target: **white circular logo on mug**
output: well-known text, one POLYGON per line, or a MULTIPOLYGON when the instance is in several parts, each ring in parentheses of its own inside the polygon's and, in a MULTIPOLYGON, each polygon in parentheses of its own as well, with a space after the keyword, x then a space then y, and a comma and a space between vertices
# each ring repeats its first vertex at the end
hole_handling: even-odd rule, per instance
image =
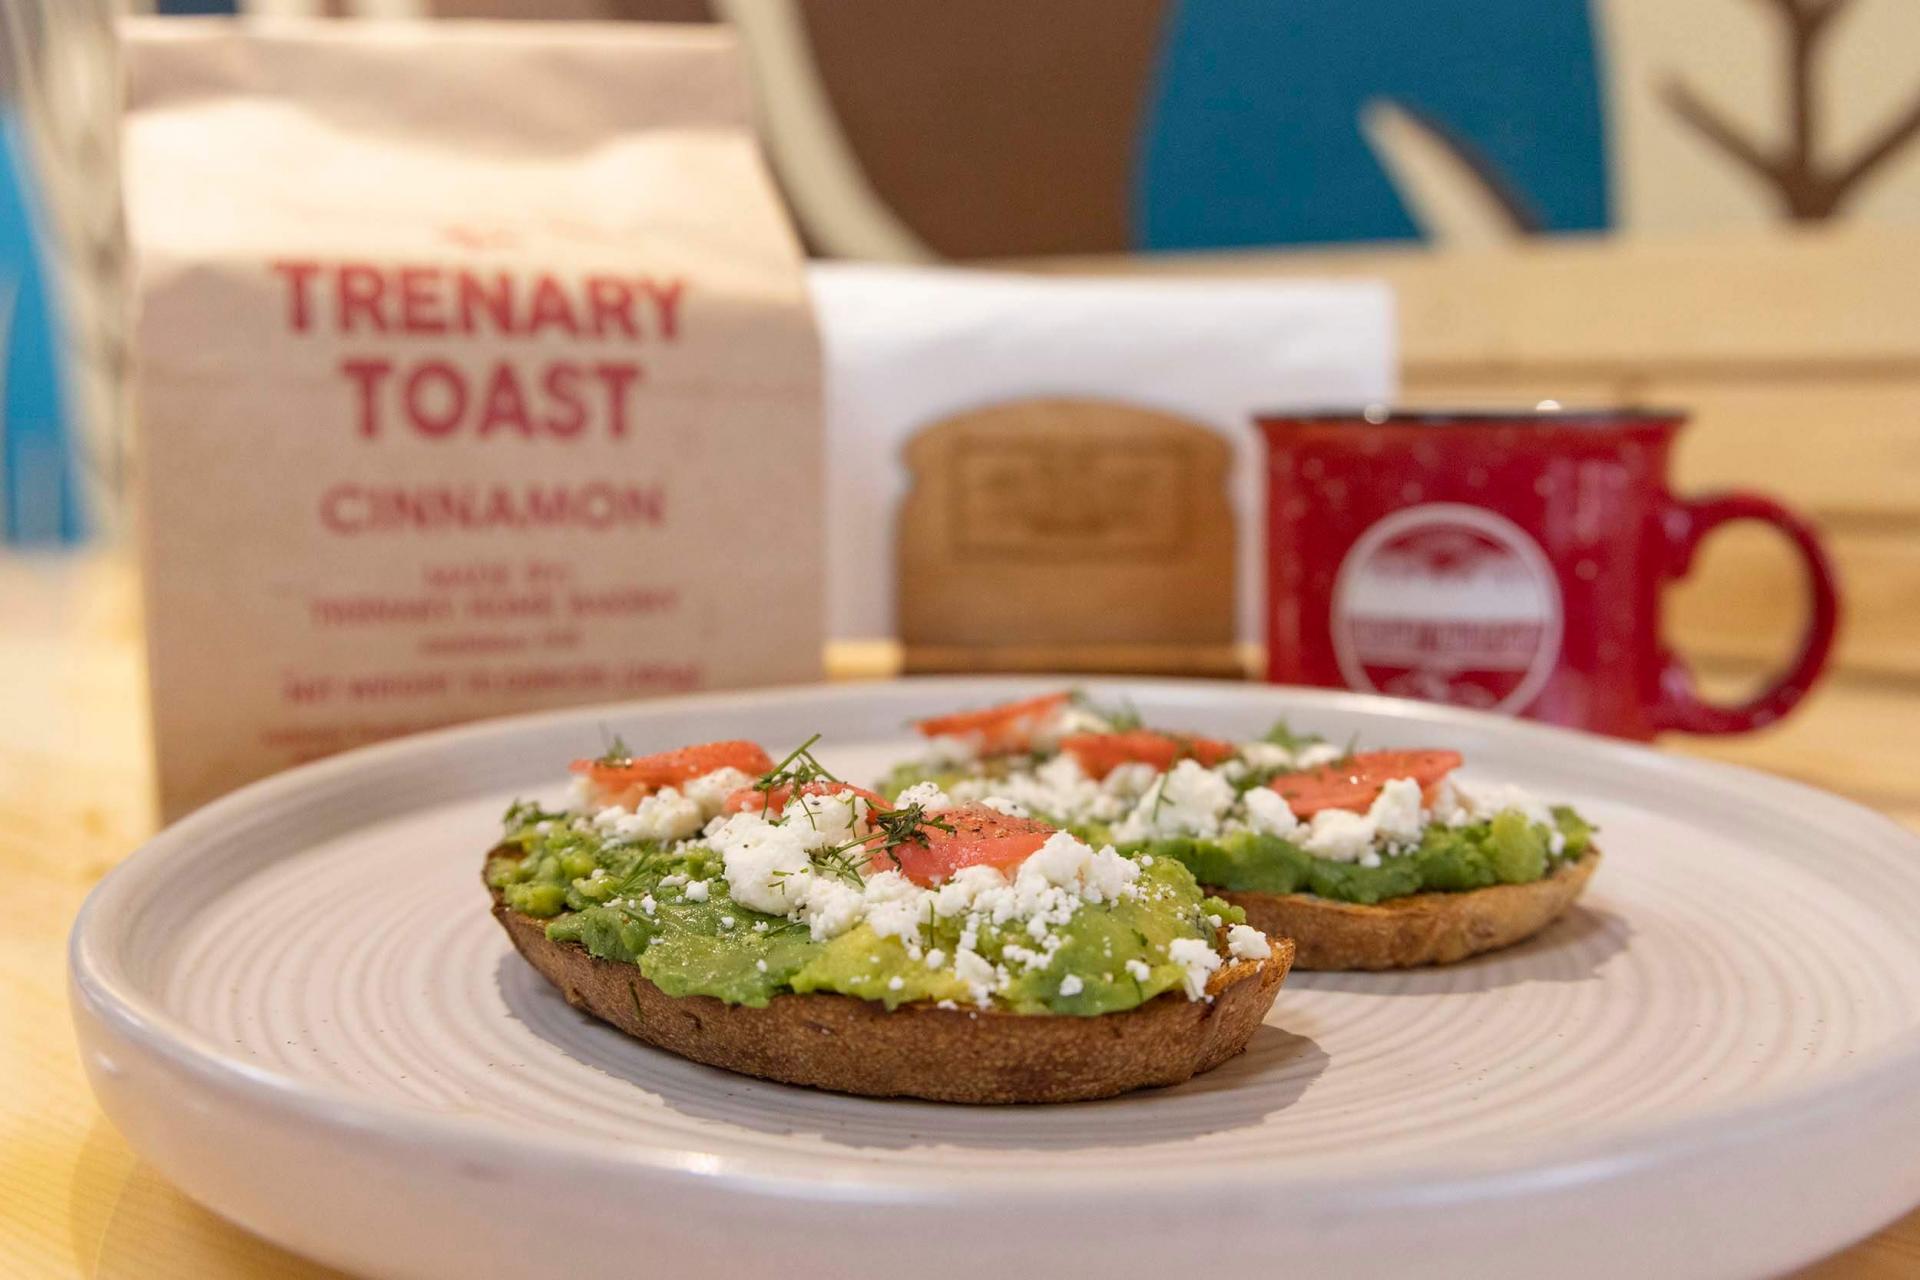
POLYGON ((1435 503, 1404 509, 1375 522, 1353 545, 1339 568, 1331 605, 1332 642, 1341 673, 1351 688, 1511 713, 1522 712, 1538 694, 1559 663, 1564 611, 1557 576, 1538 544, 1511 520, 1485 509, 1465 504, 1435 503))

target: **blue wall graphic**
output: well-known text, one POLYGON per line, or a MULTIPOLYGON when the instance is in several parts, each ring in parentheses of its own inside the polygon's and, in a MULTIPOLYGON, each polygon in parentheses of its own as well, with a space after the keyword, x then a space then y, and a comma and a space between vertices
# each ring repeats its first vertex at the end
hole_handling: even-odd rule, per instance
POLYGON ((4 384, 0 392, 0 478, 4 541, 27 543, 77 540, 84 532, 77 473, 80 455, 65 384, 65 335, 46 279, 44 220, 32 179, 29 149, 13 113, 0 110, 0 347, 4 384))
POLYGON ((1360 111, 1370 101, 1391 98, 1492 172, 1543 231, 1595 230, 1608 226, 1608 177, 1599 56, 1587 0, 1180 0, 1172 9, 1140 151, 1133 223, 1140 248, 1168 249, 1420 238, 1419 230, 1360 130, 1360 111))

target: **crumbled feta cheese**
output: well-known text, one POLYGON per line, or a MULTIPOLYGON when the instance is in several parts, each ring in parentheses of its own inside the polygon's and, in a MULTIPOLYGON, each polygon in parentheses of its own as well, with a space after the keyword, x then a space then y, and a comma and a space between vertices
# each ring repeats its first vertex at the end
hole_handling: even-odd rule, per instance
POLYGON ((1240 758, 1253 768, 1267 770, 1288 768, 1294 764, 1294 753, 1282 746, 1262 741, 1243 743, 1239 749, 1240 758))
POLYGON ((684 892, 686 899, 690 901, 701 902, 707 901, 710 896, 710 887, 708 881, 704 880, 687 882, 684 892))
POLYGON ((854 792, 816 793, 801 792, 791 798, 778 818, 784 825, 805 828, 812 849, 844 845, 854 838, 868 834, 867 818, 871 802, 854 792))
POLYGON ((720 813, 726 800, 735 793, 751 786, 755 779, 741 770, 728 766, 687 781, 683 789, 686 796, 700 807, 704 821, 720 813))
POLYGON ((1061 979, 1058 990, 1059 995, 1064 998, 1079 995, 1084 989, 1084 980, 1077 975, 1069 974, 1061 979))
POLYGON ((1024 970, 1030 970, 1040 967, 1049 958, 1045 954, 1015 943, 1009 943, 1003 947, 1003 957, 1018 965, 1024 970))
POLYGON ((1238 795, 1229 780, 1189 758, 1177 762, 1152 790, 1141 797, 1133 809, 1114 831, 1117 838, 1127 842, 1177 835, 1216 836, 1221 833, 1222 819, 1238 795))
POLYGON ((979 757, 979 743, 972 738, 956 735, 937 735, 928 739, 923 747, 924 757, 928 763, 935 766, 970 763, 979 757))
POLYGON ((639 800, 631 810, 615 806, 604 807, 593 815, 592 824, 601 831, 619 838, 644 841, 664 841, 682 839, 698 831, 706 820, 698 805, 673 787, 666 787, 639 800))
POLYGON ((1512 783, 1479 783, 1451 776, 1440 784, 1434 805, 1435 819, 1456 827, 1489 820, 1501 812, 1511 810, 1520 812, 1529 822, 1552 828, 1556 825, 1550 808, 1526 789, 1512 783))
POLYGON ((886 870, 867 877, 861 891, 861 916, 879 937, 898 937, 904 942, 913 943, 928 915, 929 894, 897 871, 886 870))
POLYGON ((1398 778, 1387 781, 1370 807, 1368 816, 1376 828, 1376 837, 1398 845, 1418 841, 1423 823, 1421 784, 1410 778, 1398 778))
POLYGON ((993 992, 998 983, 998 976, 994 967, 976 952, 969 949, 962 949, 954 956, 954 966, 956 974, 962 982, 966 983, 975 1002, 983 1006, 989 1003, 993 992))
POLYGON ((756 960, 756 969, 763 973, 768 972, 768 965, 764 958, 756 960))
POLYGON ((889 979, 887 986, 888 990, 896 992, 903 990, 906 984, 903 976, 895 975, 889 979))
POLYGON ((864 915, 865 901, 863 888, 836 877, 809 875, 802 886, 796 887, 803 896, 794 914, 809 925, 811 937, 816 941, 824 941, 846 932, 858 924, 864 915))
POLYGON ((1138 982, 1146 982, 1151 976, 1151 969, 1146 963, 1138 959, 1129 959, 1125 964, 1126 972, 1138 982))
POLYGON ((1016 873, 1016 891, 1034 880, 1075 892, 1076 896, 1095 903, 1116 900, 1139 878, 1140 867, 1108 846, 1096 852, 1089 845, 1066 832, 1056 832, 1020 865, 1016 873))
POLYGON ((1004 888, 1007 883, 1006 877, 994 868, 987 866, 969 866, 961 869, 933 890, 933 907, 935 914, 943 918, 958 916, 971 912, 977 900, 986 894, 1004 888))
POLYGON ((1034 722, 1029 731, 1030 740, 1035 748, 1042 751, 1054 749, 1065 736, 1078 733, 1104 733, 1112 731, 1110 721, 1078 703, 1069 702, 1056 708, 1034 722))
MULTIPOLYGON (((794 797, 780 814, 770 816, 757 811, 735 814, 707 825, 707 841, 723 859, 723 872, 735 902, 768 914, 797 916, 817 888, 834 879, 813 874, 811 855, 816 850, 842 846, 870 833, 865 820, 866 800, 842 795, 803 795, 794 797)), ((821 890, 821 910, 832 907, 828 890, 821 890)))
POLYGON ((1283 797, 1268 787, 1255 787, 1246 792, 1242 799, 1248 827, 1256 833, 1285 838, 1293 835, 1301 824, 1283 797))
POLYGON ((934 781, 924 781, 904 789, 895 800, 895 805, 902 808, 917 804, 925 811, 931 813, 954 808, 954 801, 934 781))
POLYGON ((1345 749, 1329 743, 1315 743, 1304 747, 1294 755, 1293 767, 1302 770, 1314 768, 1327 764, 1344 757, 1347 753, 1345 749))
POLYGON ((1168 947, 1168 959, 1183 968, 1183 984, 1190 1000, 1197 1000, 1205 995, 1208 976, 1222 966, 1222 960, 1209 941, 1199 939, 1182 938, 1173 940, 1168 947))
POLYGON ((1313 815, 1302 847, 1312 855, 1340 862, 1357 862, 1371 852, 1376 831, 1370 816, 1341 809, 1323 809, 1313 815))
POLYGON ((1030 817, 1030 810, 1020 802, 1003 796, 990 796, 981 801, 984 806, 1002 814, 1018 818, 1030 817))
POLYGON ((1043 815, 1062 824, 1115 821, 1124 815, 1144 791, 1154 785, 1159 775, 1150 765, 1132 763, 1119 766, 1101 780, 1090 779, 1074 756, 1064 753, 1051 758, 1031 771, 1017 771, 1000 778, 971 778, 955 782, 950 790, 956 798, 981 802, 1008 801, 1022 806, 1031 814, 1043 815))
POLYGON ((1074 757, 1061 755, 1030 771, 1019 770, 1002 777, 970 777, 952 782, 950 793, 956 800, 983 803, 990 798, 1013 801, 1024 805, 1031 811, 1038 811, 1063 820, 1083 808, 1097 792, 1097 787, 1086 779, 1074 757))
POLYGON ((650 893, 640 899, 639 907, 647 915, 651 916, 655 914, 657 905, 655 900, 650 893))
MULTIPOLYGON (((1023 972, 1046 969, 1064 943, 1061 931, 1081 907, 1139 895, 1140 865, 1107 846, 1096 849, 1067 832, 1055 832, 1009 874, 988 865, 966 866, 932 889, 916 885, 895 869, 858 877, 830 873, 811 861, 820 849, 845 847, 837 842, 848 830, 867 835, 867 828, 838 826, 829 810, 797 800, 776 816, 750 811, 710 824, 707 841, 721 857, 723 874, 735 902, 805 924, 816 941, 834 938, 864 923, 878 936, 898 938, 909 956, 938 971, 950 964, 947 948, 921 951, 923 930, 935 920, 957 920, 959 941, 951 951, 951 964, 976 1004, 988 1005, 1011 979, 1009 968, 1023 972), (977 950, 983 928, 998 931, 1005 964, 993 965, 977 950)), ((689 881, 684 894, 695 901, 711 895, 711 881, 689 881)), ((721 928, 732 927, 732 916, 721 919, 721 928)))
POLYGON ((1136 799, 1156 783, 1160 772, 1152 766, 1142 762, 1127 762, 1116 767, 1097 785, 1105 795, 1119 799, 1136 799))
POLYGON ((719 921, 720 928, 724 930, 729 930, 735 927, 736 923, 735 917, 729 915, 721 917, 719 921))
POLYGON ((1417 781, 1405 777, 1387 781, 1365 814, 1337 809, 1322 810, 1313 816, 1301 845, 1308 853, 1334 861, 1358 863, 1363 866, 1379 866, 1382 847, 1406 846, 1418 841, 1427 815, 1422 810, 1422 789, 1417 781))
POLYGON ((792 825, 768 823, 756 813, 734 814, 709 833, 714 849, 722 855, 724 872, 732 898, 741 905, 771 915, 786 915, 798 907, 811 876, 807 827, 802 823, 792 825))
POLYGON ((1267 936, 1259 930, 1244 924, 1235 924, 1228 928, 1227 946, 1229 954, 1237 959, 1260 960, 1268 958, 1271 954, 1271 945, 1267 936))

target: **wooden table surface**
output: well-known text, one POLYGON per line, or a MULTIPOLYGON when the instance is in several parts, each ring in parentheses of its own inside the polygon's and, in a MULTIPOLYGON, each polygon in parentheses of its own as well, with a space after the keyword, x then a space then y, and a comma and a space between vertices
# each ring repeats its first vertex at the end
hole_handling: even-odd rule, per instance
MULTIPOLYGON (((316 1277, 329 1273, 233 1229, 186 1199, 137 1158, 97 1112, 81 1073, 65 1007, 63 945, 69 922, 89 886, 152 831, 137 604, 132 572, 122 559, 95 555, 34 558, 0 556, 0 870, 9 885, 0 905, 0 1202, 0 1275, 40 1277, 316 1277)), ((1673 742, 1672 748, 1784 773, 1856 797, 1920 830, 1920 696, 1901 687, 1838 680, 1819 691, 1801 714, 1770 734, 1721 742, 1673 742)), ((1920 1210, 1800 1276, 1820 1280, 1892 1280, 1920 1275, 1920 1210)), ((834 656, 843 674, 885 663, 884 654, 848 650, 834 656)))

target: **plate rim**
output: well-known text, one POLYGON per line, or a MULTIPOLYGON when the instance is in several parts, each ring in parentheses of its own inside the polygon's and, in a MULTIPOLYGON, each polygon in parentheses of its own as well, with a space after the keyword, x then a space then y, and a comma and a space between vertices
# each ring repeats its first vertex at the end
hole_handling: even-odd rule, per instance
MULTIPOLYGON (((1066 1180, 1049 1175, 1042 1160, 1013 1182, 995 1169, 839 1165, 830 1181, 818 1177, 819 1157, 721 1155, 669 1144, 641 1146, 608 1137, 509 1131, 493 1119, 434 1111, 280 1073, 233 1056, 145 994, 118 967, 97 922, 146 879, 163 876, 171 852, 238 818, 365 768, 436 751, 453 741, 497 737, 666 709, 694 711, 770 701, 850 700, 904 688, 999 696, 1067 685, 1168 693, 1234 692, 1326 711, 1369 713, 1436 727, 1461 725, 1579 749, 1628 766, 1657 758, 1663 770, 1729 787, 1761 785, 1796 804, 1822 806, 1912 857, 1920 876, 1920 837, 1869 807, 1802 783, 1738 765, 1662 753, 1648 746, 1480 711, 1337 690, 1207 679, 985 675, 908 677, 837 684, 774 686, 585 705, 484 719, 363 746, 249 783, 170 824, 121 860, 90 892, 73 922, 68 947, 70 1000, 109 1031, 216 1091, 235 1091, 247 1103, 329 1129, 365 1131, 371 1125, 402 1145, 456 1152, 466 1159, 559 1165, 614 1177, 653 1174, 715 1175, 734 1191, 791 1199, 864 1199, 985 1205, 1014 1191, 1034 1201, 1066 1203, 1089 1195, 1167 1191, 1147 1163, 1121 1160, 1066 1180)), ((1181 1194, 1207 1196, 1257 1183, 1264 1195, 1280 1190, 1296 1201, 1381 1210, 1415 1202, 1469 1202, 1553 1182, 1580 1185, 1760 1146, 1889 1094, 1920 1094, 1920 1021, 1893 1042, 1816 1080, 1772 1087, 1755 1097, 1673 1117, 1636 1121, 1615 1132, 1545 1147, 1505 1147, 1497 1154, 1345 1167, 1321 1173, 1288 1172, 1256 1159, 1182 1172, 1181 1194)))

